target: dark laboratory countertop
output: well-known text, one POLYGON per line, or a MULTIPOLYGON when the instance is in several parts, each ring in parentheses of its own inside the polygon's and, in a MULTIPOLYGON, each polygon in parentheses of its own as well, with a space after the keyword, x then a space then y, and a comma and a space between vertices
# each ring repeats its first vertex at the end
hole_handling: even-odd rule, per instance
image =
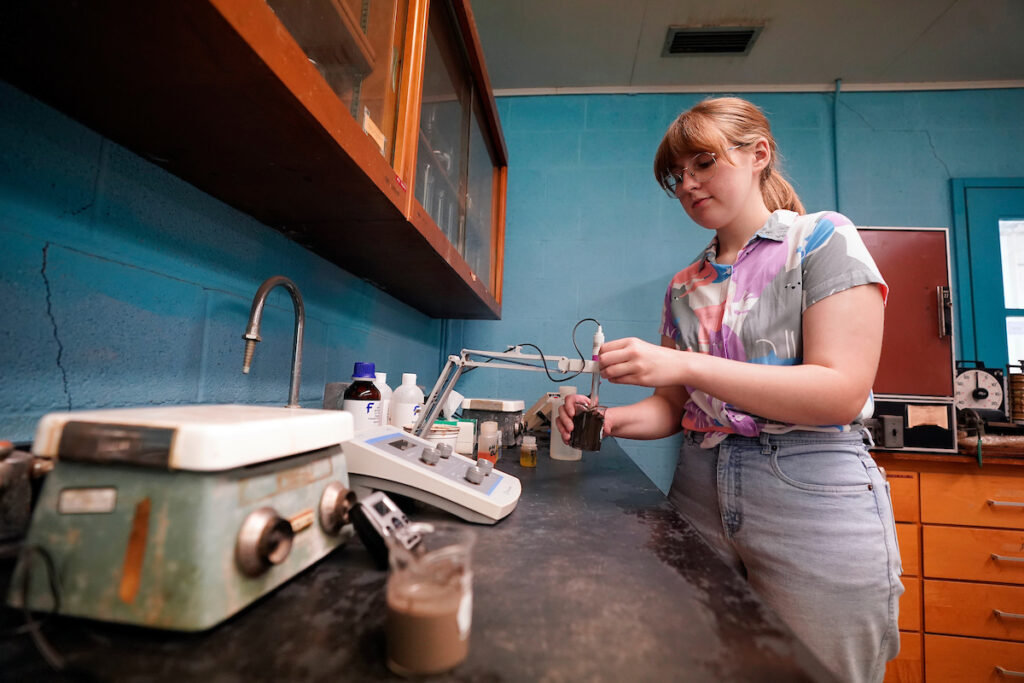
MULTIPOLYGON (((833 678, 737 574, 723 564, 614 441, 608 439, 600 453, 585 453, 582 462, 553 461, 543 447, 535 470, 520 467, 517 453, 506 452, 497 467, 522 479, 523 493, 516 511, 494 526, 479 526, 474 558, 474 608, 469 659, 448 674, 430 679, 446 681, 829 681, 833 678)), ((221 625, 199 634, 180 634, 64 617, 53 618, 43 627, 47 639, 68 662, 71 674, 58 675, 48 668, 27 635, 0 638, 0 680, 199 681, 298 681, 385 680, 394 678, 384 665, 384 572, 376 570, 357 538, 221 625)), ((403 498, 400 504, 413 520, 440 516, 436 510, 403 498)), ((17 612, 2 606, 3 625, 15 624, 17 612)), ((0 588, 5 588, 12 567, 0 564, 0 588)))

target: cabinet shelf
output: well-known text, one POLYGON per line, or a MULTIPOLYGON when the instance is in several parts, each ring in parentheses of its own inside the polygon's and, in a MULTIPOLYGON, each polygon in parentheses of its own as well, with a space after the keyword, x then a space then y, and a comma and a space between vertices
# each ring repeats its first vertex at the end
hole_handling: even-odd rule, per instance
POLYGON ((4 3, 0 10, 0 77, 204 191, 289 236, 297 242, 432 317, 500 318, 499 287, 482 282, 411 195, 411 188, 347 110, 266 3, 247 0, 154 0, 143 3, 121 0, 86 2, 40 0, 29 3, 4 3))

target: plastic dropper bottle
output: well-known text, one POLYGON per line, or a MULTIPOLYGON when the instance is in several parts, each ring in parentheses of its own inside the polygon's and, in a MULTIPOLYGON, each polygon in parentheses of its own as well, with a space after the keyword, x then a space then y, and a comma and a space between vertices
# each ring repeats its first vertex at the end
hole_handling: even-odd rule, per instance
POLYGON ((391 424, 401 428, 415 423, 424 401, 423 393, 416 384, 417 377, 415 373, 403 373, 401 385, 392 393, 390 410, 391 414, 391 424))
POLYGON ((559 398, 552 398, 551 419, 552 423, 551 434, 550 457, 556 460, 580 460, 582 457, 582 451, 578 449, 572 448, 563 442, 559 431, 555 424, 558 418, 558 408, 563 405, 566 397, 577 393, 576 386, 559 386, 559 398))
POLYGON ((496 464, 499 457, 498 450, 498 428, 496 421, 486 421, 481 423, 480 428, 480 435, 478 440, 477 455, 477 460, 489 460, 492 464, 496 464))
POLYGON ((353 417, 355 432, 380 424, 380 407, 381 393, 373 383, 375 372, 373 363, 355 362, 352 381, 343 394, 342 410, 351 413, 353 417))

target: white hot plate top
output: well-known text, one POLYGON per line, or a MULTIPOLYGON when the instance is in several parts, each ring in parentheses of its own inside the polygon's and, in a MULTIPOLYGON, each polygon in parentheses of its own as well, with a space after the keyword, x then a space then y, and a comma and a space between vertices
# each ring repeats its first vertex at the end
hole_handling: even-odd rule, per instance
POLYGON ((133 445, 145 439, 164 444, 166 468, 199 471, 221 471, 254 464, 328 447, 352 438, 354 431, 352 415, 341 411, 244 405, 192 405, 91 410, 51 413, 44 416, 37 427, 32 453, 41 456, 60 458, 61 443, 67 423, 76 423, 74 430, 85 434, 87 438, 77 440, 85 448, 98 448, 124 457, 114 458, 120 462, 131 462, 133 445))

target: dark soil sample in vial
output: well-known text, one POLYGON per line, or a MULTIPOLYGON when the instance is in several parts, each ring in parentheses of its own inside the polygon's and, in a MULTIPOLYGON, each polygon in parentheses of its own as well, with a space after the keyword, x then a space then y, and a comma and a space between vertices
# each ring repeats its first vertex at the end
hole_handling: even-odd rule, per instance
POLYGON ((586 451, 600 451, 604 422, 604 407, 599 407, 577 411, 573 419, 573 430, 570 435, 569 443, 570 447, 586 451))

